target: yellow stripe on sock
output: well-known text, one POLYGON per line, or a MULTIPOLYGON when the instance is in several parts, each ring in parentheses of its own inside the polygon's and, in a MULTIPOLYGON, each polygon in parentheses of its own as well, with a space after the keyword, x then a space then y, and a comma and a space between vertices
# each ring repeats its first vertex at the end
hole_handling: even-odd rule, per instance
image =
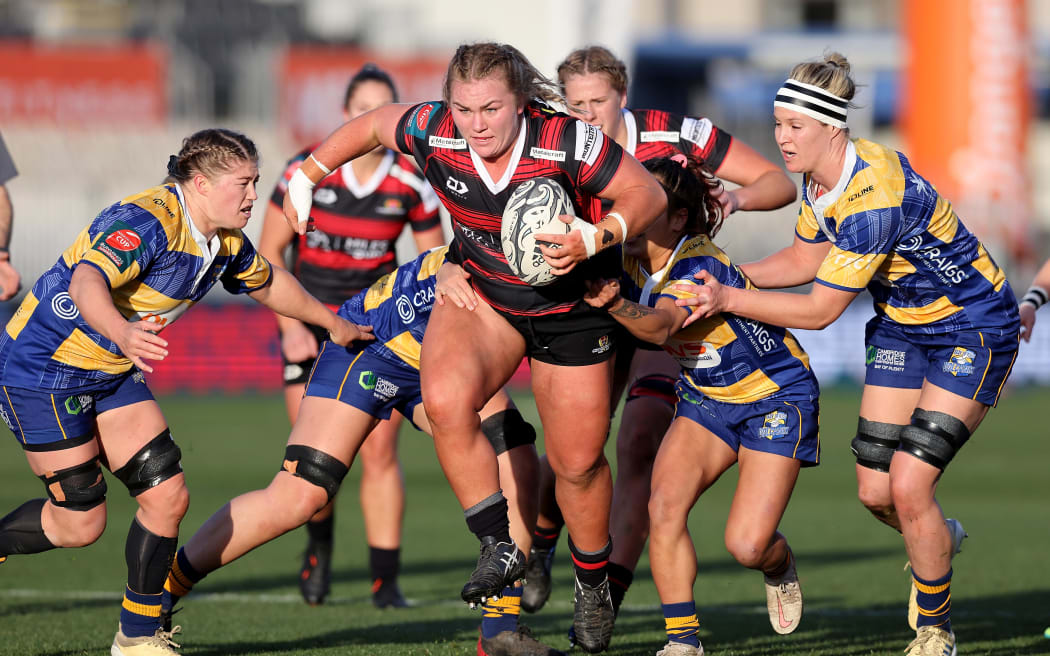
POLYGON ((913 577, 917 590, 926 594, 937 594, 949 589, 950 585, 950 581, 938 586, 930 586, 922 583, 913 577))
POLYGON ((193 584, 179 568, 177 559, 174 559, 166 581, 164 587, 170 594, 180 597, 184 597, 192 590, 193 584))
POLYGON ((930 610, 926 610, 921 607, 918 608, 919 614, 928 617, 938 616, 946 612, 950 609, 950 593, 946 600, 940 606, 935 609, 930 610))
POLYGON ((694 613, 693 615, 680 617, 665 617, 665 628, 668 635, 675 635, 692 631, 695 632, 699 627, 698 616, 694 613))
POLYGON ((161 604, 143 604, 130 600, 125 596, 122 604, 123 608, 137 615, 155 618, 159 618, 161 613, 161 604))
POLYGON ((497 618, 503 616, 512 615, 516 616, 520 615, 521 597, 507 595, 495 600, 488 601, 482 606, 483 613, 483 617, 492 618, 497 618))

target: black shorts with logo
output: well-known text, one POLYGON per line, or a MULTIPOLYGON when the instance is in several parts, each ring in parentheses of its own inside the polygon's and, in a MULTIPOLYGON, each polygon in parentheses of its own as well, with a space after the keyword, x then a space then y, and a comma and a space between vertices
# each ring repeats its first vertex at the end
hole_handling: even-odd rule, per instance
POLYGON ((618 325, 606 311, 593 308, 585 303, 581 302, 565 313, 537 316, 523 316, 497 311, 522 335, 526 343, 526 357, 550 364, 565 366, 584 366, 606 361, 615 354, 618 334, 618 325))

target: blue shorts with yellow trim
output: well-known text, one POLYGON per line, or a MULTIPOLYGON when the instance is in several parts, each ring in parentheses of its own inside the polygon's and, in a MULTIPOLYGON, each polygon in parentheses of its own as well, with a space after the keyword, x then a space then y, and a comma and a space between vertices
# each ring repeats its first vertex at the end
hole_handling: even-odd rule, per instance
POLYGON ((326 340, 317 358, 306 387, 305 395, 338 400, 379 419, 389 419, 394 408, 411 421, 415 408, 422 403, 420 377, 418 371, 408 366, 375 355, 365 346, 342 347, 326 340))
POLYGON ((1018 352, 1019 332, 994 329, 986 330, 960 331, 941 335, 925 335, 906 333, 898 327, 877 318, 868 322, 866 329, 865 350, 866 369, 865 384, 869 385, 907 389, 921 389, 924 379, 945 390, 990 406, 994 406, 1009 375, 1018 352))
POLYGON ((714 400, 701 394, 680 379, 676 386, 678 397, 675 418, 682 417, 692 420, 716 435, 736 452, 742 446, 751 450, 775 454, 799 460, 803 466, 813 466, 819 464, 820 447, 819 440, 819 400, 778 399, 774 396, 748 403, 728 403, 714 400))
POLYGON ((26 451, 52 451, 75 447, 94 439, 96 428, 95 417, 107 411, 140 402, 154 400, 141 371, 133 369, 103 388, 77 392, 57 391, 52 392, 3 386, 0 396, 0 414, 26 451))

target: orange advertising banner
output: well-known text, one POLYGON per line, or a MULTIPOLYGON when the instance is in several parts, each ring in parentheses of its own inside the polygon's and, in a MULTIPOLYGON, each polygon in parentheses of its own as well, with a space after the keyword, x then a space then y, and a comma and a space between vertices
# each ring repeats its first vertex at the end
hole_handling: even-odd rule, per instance
POLYGON ((1025 0, 908 0, 902 5, 907 55, 902 126, 911 163, 951 201, 965 224, 994 249, 1018 258, 1031 257, 1029 233, 1032 207, 1026 157, 1032 103, 1027 66, 1029 54, 1025 0))
POLYGON ((400 102, 409 103, 440 98, 442 81, 448 64, 448 57, 391 58, 348 47, 309 47, 290 47, 278 63, 278 76, 279 119, 283 128, 290 132, 296 143, 306 144, 323 138, 342 123, 343 97, 350 77, 370 61, 391 75, 398 90, 400 102))
POLYGON ((94 46, 51 46, 22 42, 0 42, 0 122, 51 122, 67 125, 108 123, 113 124, 155 124, 164 121, 167 115, 167 55, 161 49, 146 45, 94 46))

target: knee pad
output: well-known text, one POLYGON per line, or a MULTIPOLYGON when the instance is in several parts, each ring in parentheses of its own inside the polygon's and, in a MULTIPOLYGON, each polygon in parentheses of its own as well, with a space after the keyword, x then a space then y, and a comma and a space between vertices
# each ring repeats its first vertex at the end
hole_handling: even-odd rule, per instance
POLYGON ((124 483, 132 498, 181 473, 181 451, 171 438, 170 429, 166 429, 142 448, 123 466, 112 473, 124 483))
POLYGON ((44 483, 49 497, 56 506, 77 511, 88 511, 104 502, 107 490, 107 485, 98 459, 94 458, 86 463, 38 476, 44 483))
POLYGON ((675 392, 676 378, 660 374, 653 374, 639 377, 629 388, 625 403, 638 398, 652 398, 666 402, 673 407, 677 402, 677 396, 675 392))
POLYGON ((519 446, 534 444, 536 440, 536 432, 533 426, 526 421, 517 409, 512 408, 491 416, 481 422, 481 430, 493 447, 496 456, 519 446))
POLYGON ((945 413, 916 408, 912 415, 911 424, 902 430, 900 444, 898 448, 943 471, 971 435, 963 421, 945 413))
POLYGON ((905 426, 894 424, 871 421, 861 417, 858 422, 857 433, 851 443, 851 450, 855 457, 858 465, 880 472, 888 472, 892 457, 900 442, 900 435, 905 426))
POLYGON ((329 502, 336 494, 343 479, 348 472, 348 467, 336 458, 316 449, 302 445, 288 445, 286 449, 282 470, 324 489, 327 493, 329 502))

